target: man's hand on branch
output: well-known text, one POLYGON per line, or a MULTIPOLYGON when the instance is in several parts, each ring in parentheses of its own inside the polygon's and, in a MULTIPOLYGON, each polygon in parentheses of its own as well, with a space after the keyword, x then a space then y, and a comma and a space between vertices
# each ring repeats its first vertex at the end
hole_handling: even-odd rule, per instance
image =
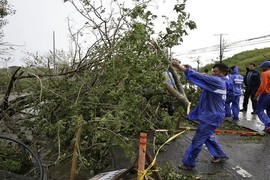
POLYGON ((177 68, 182 71, 185 71, 186 68, 185 67, 180 65, 179 61, 175 59, 172 59, 171 64, 177 68))
POLYGON ((174 60, 178 61, 179 64, 181 64, 181 61, 179 59, 173 58, 172 57, 171 61, 174 60))

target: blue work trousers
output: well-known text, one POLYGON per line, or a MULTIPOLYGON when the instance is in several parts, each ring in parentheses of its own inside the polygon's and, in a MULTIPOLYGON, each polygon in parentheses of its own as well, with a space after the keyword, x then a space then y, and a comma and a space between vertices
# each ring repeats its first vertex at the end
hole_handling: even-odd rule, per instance
POLYGON ((213 157, 227 157, 216 139, 213 135, 214 131, 216 128, 216 127, 205 123, 201 123, 198 127, 194 136, 192 140, 192 142, 187 149, 183 158, 182 161, 184 164, 186 166, 191 168, 196 166, 196 160, 201 150, 202 150, 203 144, 205 144, 208 149, 208 150, 213 157))
POLYGON ((256 109, 257 107, 257 114, 260 120, 265 126, 265 128, 269 127, 270 125, 270 94, 261 94, 258 99, 256 109), (266 114, 265 112, 266 110, 266 114))
POLYGON ((239 104, 240 100, 240 96, 227 96, 227 98, 225 104, 225 110, 226 114, 225 115, 226 117, 230 117, 233 113, 233 118, 234 120, 238 120, 239 118, 239 113, 240 109, 239 104))

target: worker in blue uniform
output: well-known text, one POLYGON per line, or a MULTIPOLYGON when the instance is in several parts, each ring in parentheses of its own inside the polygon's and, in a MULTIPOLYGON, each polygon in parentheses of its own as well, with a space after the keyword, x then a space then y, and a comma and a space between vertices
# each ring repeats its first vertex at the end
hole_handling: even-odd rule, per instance
POLYGON ((242 86, 244 78, 243 77, 238 71, 238 66, 232 66, 229 70, 229 72, 227 84, 227 95, 225 103, 225 108, 226 114, 225 112, 225 117, 231 117, 233 113, 233 119, 235 120, 239 120, 240 104, 239 106, 240 99, 242 92, 242 86))
POLYGON ((263 123, 265 127, 264 131, 268 133, 270 133, 270 61, 265 61, 258 67, 262 68, 261 78, 261 82, 259 87, 256 93, 254 98, 257 102, 257 114, 261 122, 263 123), (265 112, 266 110, 266 114, 265 112))
POLYGON ((199 121, 199 124, 197 128, 194 136, 191 143, 187 149, 182 160, 183 164, 178 166, 180 169, 189 170, 195 167, 197 158, 204 144, 205 144, 213 158, 211 161, 213 163, 217 163, 222 162, 228 159, 227 155, 226 155, 221 146, 213 135, 216 128, 220 126, 223 123, 225 115, 226 84, 227 79, 228 67, 224 64, 214 64, 212 71, 213 76, 209 75, 205 75, 201 73, 197 72, 191 68, 183 66, 176 61, 172 61, 172 65, 184 72, 186 79, 192 83, 200 87, 202 91, 198 104, 188 115, 188 119, 199 121))

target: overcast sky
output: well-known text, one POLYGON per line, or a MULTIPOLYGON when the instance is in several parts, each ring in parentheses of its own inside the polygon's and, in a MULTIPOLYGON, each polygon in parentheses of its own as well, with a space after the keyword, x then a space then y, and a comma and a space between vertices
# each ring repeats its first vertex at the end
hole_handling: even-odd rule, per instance
MULTIPOLYGON (((270 47, 270 37, 266 36, 270 34, 269 8, 270 6, 270 0, 259 0, 255 1, 249 0, 187 0, 186 5, 186 11, 190 13, 190 19, 195 21, 197 25, 197 29, 190 31, 189 36, 185 37, 182 45, 172 48, 173 55, 180 58, 182 62, 196 65, 195 61, 198 57, 204 66, 211 59, 217 60, 219 52, 215 47, 216 51, 210 51, 212 46, 219 45, 220 39, 219 34, 223 34, 223 40, 228 44, 239 41, 264 36, 266 38, 260 38, 260 41, 250 41, 252 45, 247 46, 248 42, 244 42, 233 48, 229 49, 224 53, 224 58, 229 57, 236 53, 246 50, 257 48, 270 47), (188 53, 192 50, 206 47, 211 47, 204 49, 206 53, 188 53)), ((12 62, 8 65, 23 65, 24 52, 38 52, 42 54, 52 49, 53 45, 52 39, 53 35, 53 31, 55 31, 56 49, 68 50, 69 44, 67 18, 68 16, 79 22, 80 17, 76 11, 69 3, 65 3, 61 0, 9 0, 9 3, 13 5, 16 12, 16 14, 8 18, 9 24, 4 27, 5 35, 4 41, 21 46, 17 47, 12 58, 12 62)), ((160 6, 158 10, 164 12, 163 6, 160 6)))
POLYGON ((11 16, 7 18, 9 22, 4 28, 4 40, 12 44, 19 45, 21 47, 16 47, 15 54, 12 58, 12 65, 23 65, 24 62, 21 60, 26 56, 24 52, 39 52, 41 55, 53 49, 53 31, 55 32, 55 36, 56 48, 61 49, 68 50, 69 44, 67 17, 79 18, 78 14, 74 8, 69 3, 65 3, 61 0, 9 0, 9 4, 13 5, 13 7, 16 11, 15 15, 11 16))
MULTIPOLYGON (((220 41, 220 37, 219 34, 223 34, 223 40, 228 44, 239 41, 264 36, 270 34, 270 21, 268 20, 269 14, 270 0, 260 0, 256 1, 248 0, 206 0, 202 1, 196 0, 187 0, 187 11, 190 12, 191 19, 195 21, 198 28, 190 32, 189 36, 186 37, 182 46, 174 48, 174 51, 178 54, 194 49, 219 45, 220 41)), ((224 57, 229 57, 236 53, 257 48, 270 47, 270 37, 258 39, 261 41, 254 41, 244 42, 224 53, 224 57), (255 44, 252 46, 247 46, 248 42, 250 44, 255 44)), ((201 61, 206 61, 210 59, 216 59, 219 55, 219 51, 212 52, 208 52, 203 54, 184 55, 180 57, 185 61, 191 56, 196 57, 200 56, 201 61)), ((206 65, 206 62, 202 63, 206 65)))

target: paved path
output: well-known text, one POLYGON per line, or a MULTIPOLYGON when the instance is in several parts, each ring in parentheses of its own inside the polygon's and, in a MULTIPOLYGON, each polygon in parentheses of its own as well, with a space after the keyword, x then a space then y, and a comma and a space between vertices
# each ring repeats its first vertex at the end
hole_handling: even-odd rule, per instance
MULTIPOLYGON (((163 167, 167 164, 174 168, 174 170, 184 174, 192 176, 198 179, 213 180, 261 180, 270 180, 270 135, 266 134, 262 136, 251 136, 229 135, 225 134, 215 135, 230 159, 221 164, 214 164, 210 162, 211 157, 205 146, 199 155, 197 165, 192 171, 185 171, 177 169, 177 165, 181 164, 181 160, 188 145, 189 145, 194 134, 194 131, 187 131, 175 140, 164 146, 164 151, 160 152, 157 157, 158 166, 163 167)), ((237 124, 259 132, 263 132, 264 127, 256 115, 251 115, 251 101, 249 104, 248 111, 244 113, 240 112, 240 118, 237 124)), ((123 157, 118 157, 122 154, 117 151, 115 159, 117 159, 114 169, 118 169, 125 168, 130 166, 130 160, 124 160, 123 157)), ((148 150, 152 150, 150 146, 151 142, 148 142, 148 150)), ((240 104, 241 108, 242 104, 240 104)))
MULTIPOLYGON (((165 146, 165 151, 158 155, 158 165, 161 166, 169 162, 175 169, 175 170, 187 175, 191 175, 200 179, 209 179, 228 180, 241 179, 264 180, 270 180, 270 135, 266 134, 263 136, 250 136, 228 135, 223 134, 221 135, 215 135, 229 158, 224 164, 214 164, 210 162, 211 157, 205 146, 199 156, 197 166, 193 170, 189 171, 178 170, 176 165, 181 164, 181 160, 187 147, 190 143, 195 132, 189 131, 179 137, 173 142, 165 146)), ((237 124, 260 132, 265 128, 256 115, 251 115, 251 103, 250 101, 248 111, 244 113, 240 111, 240 116, 237 124)))

